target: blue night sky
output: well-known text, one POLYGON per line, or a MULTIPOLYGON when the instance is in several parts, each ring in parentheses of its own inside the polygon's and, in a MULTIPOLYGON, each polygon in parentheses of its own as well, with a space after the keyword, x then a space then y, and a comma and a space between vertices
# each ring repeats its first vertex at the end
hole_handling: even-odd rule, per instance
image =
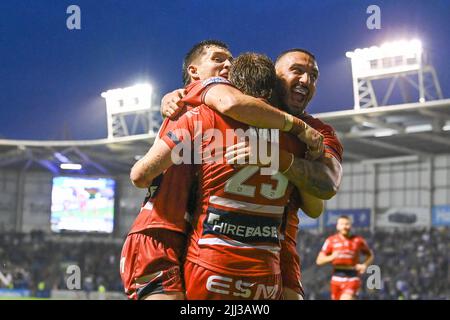
POLYGON ((1 0, 0 6, 0 136, 5 138, 24 139, 61 139, 66 129, 71 139, 90 139, 106 137, 105 104, 99 93, 108 89, 127 86, 143 81, 150 81, 159 99, 165 93, 181 86, 181 63, 184 55, 196 41, 214 38, 228 42, 234 55, 247 51, 263 52, 274 59, 281 51, 295 47, 305 47, 316 54, 321 72, 316 96, 308 108, 310 113, 349 109, 353 104, 350 61, 344 56, 346 51, 403 38, 421 38, 438 75, 445 98, 450 96, 449 40, 450 28, 450 0, 413 1, 335 0, 308 1, 304 0, 215 1, 199 0, 184 1, 104 0, 1 0), (81 9, 81 30, 70 31, 66 27, 66 7, 76 3, 81 9), (371 3, 381 7, 381 30, 370 30, 366 28, 367 8, 371 3))

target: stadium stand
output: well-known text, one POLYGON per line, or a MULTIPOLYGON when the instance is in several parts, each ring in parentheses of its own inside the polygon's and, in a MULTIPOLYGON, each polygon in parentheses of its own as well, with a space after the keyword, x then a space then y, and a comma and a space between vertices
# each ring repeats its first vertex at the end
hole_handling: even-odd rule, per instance
POLYGON ((81 269, 81 290, 88 292, 97 291, 103 287, 109 291, 123 291, 118 269, 121 246, 121 241, 79 237, 75 238, 57 237, 38 231, 28 233, 8 232, 0 234, 0 260, 3 264, 2 269, 4 277, 12 279, 11 283, 7 286, 0 281, 0 288, 19 289, 30 290, 33 297, 49 297, 52 290, 63 290, 68 288, 66 282, 69 275, 66 271, 68 266, 75 265, 81 269))

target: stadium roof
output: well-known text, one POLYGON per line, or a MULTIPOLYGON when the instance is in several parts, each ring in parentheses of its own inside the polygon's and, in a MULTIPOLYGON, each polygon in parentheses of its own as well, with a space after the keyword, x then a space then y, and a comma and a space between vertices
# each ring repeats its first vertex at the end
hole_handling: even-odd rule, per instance
POLYGON ((432 155, 450 153, 450 99, 443 99, 420 103, 412 103, 357 110, 349 110, 318 114, 314 115, 334 127, 344 146, 344 158, 349 161, 358 161, 372 159, 412 156, 426 157, 432 155))
POLYGON ((74 171, 65 171, 60 168, 60 163, 73 163, 82 164, 83 169, 75 173, 112 175, 122 173, 128 173, 131 167, 136 161, 138 156, 145 154, 153 142, 156 134, 154 133, 108 139, 68 141, 44 141, 22 140, 0 140, 0 168, 5 167, 17 170, 38 169, 45 169, 50 171, 55 174, 70 173, 74 173, 74 171))
MULTIPOLYGON (((406 157, 423 157, 450 152, 450 99, 443 99, 420 103, 413 103, 356 110, 349 110, 317 114, 313 115, 334 127, 344 146, 344 155, 345 161, 374 161, 399 157, 400 161, 406 157)), ((144 154, 154 141, 155 133, 107 139, 72 141, 49 141, 15 140, 0 139, 0 167, 8 168, 16 170, 43 169, 51 171, 55 174, 70 173, 62 170, 60 164, 66 162, 83 164, 83 170, 77 173, 112 175, 128 172, 139 156, 144 154)))

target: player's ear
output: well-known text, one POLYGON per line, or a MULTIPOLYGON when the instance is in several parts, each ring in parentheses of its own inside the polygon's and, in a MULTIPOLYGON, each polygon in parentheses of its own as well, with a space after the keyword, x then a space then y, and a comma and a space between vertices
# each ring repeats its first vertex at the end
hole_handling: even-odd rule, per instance
POLYGON ((192 64, 188 66, 187 71, 191 78, 191 79, 195 80, 199 80, 200 78, 200 77, 198 73, 198 69, 194 64, 193 66, 192 64))

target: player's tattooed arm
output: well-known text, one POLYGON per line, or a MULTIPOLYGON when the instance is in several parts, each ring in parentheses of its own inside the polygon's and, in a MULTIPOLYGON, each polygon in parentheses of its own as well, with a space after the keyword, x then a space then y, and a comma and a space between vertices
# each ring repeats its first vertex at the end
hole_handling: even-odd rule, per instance
MULTIPOLYGON (((337 192, 341 182, 342 174, 342 167, 338 160, 331 156, 323 156, 316 161, 311 161, 299 158, 295 158, 289 168, 286 171, 280 170, 291 182, 295 184, 298 189, 320 199, 327 200, 331 199, 337 192)), ((280 159, 280 165, 284 162, 280 159)))
POLYGON ((147 188, 150 184, 153 179, 170 167, 173 163, 171 155, 171 150, 167 144, 162 140, 158 139, 150 149, 147 154, 135 163, 131 170, 130 175, 130 180, 132 181, 133 185, 139 188, 147 188))
MULTIPOLYGON (((327 200, 335 195, 340 183, 342 172, 342 168, 339 162, 335 159, 322 156, 319 160, 311 161, 294 157, 292 153, 279 148, 279 172, 281 172, 296 186, 299 191, 303 192, 303 195, 307 201, 304 204, 306 211, 305 212, 312 217, 317 217, 323 212, 323 204, 322 200, 327 200)), ((246 142, 241 142, 227 148, 225 156, 229 164, 249 164, 251 159, 256 158, 258 163, 254 164, 262 167, 271 165, 268 163, 262 163, 259 161, 257 149, 255 150, 253 145, 246 142)))

